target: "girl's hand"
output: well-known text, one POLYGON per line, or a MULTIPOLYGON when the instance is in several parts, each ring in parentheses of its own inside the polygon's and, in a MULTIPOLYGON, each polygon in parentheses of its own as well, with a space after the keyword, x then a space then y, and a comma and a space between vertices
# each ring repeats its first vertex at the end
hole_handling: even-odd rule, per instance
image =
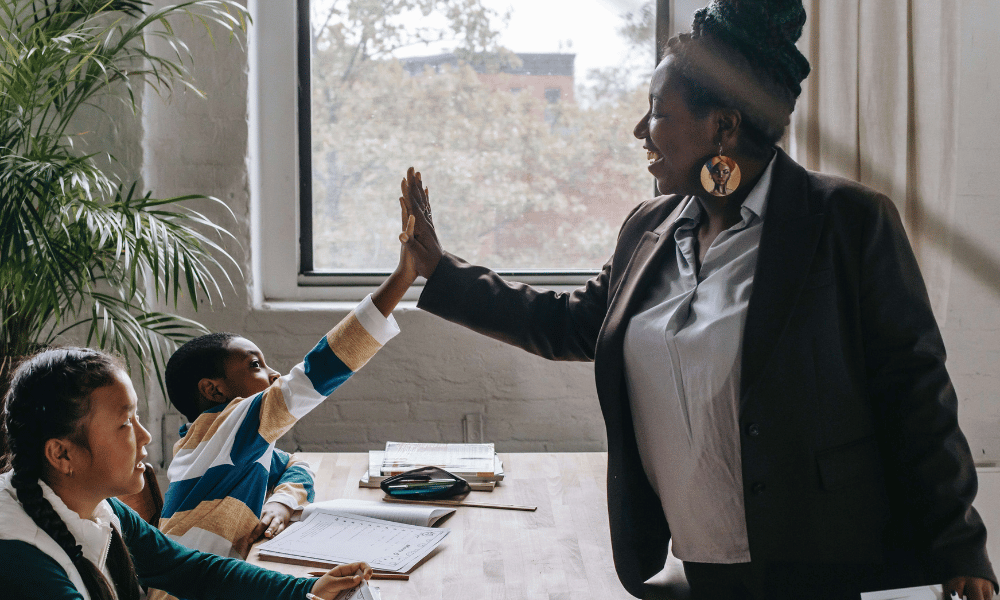
POLYGON ((428 188, 423 187, 420 173, 409 167, 406 178, 401 182, 402 196, 400 200, 405 214, 404 223, 410 218, 414 219, 411 235, 409 227, 400 235, 400 239, 412 259, 418 274, 428 278, 432 275, 444 253, 437 238, 432 219, 428 188))
POLYGON ((334 567, 315 583, 311 591, 312 594, 324 600, 332 600, 339 592, 353 588, 361 584, 363 580, 371 579, 372 569, 367 563, 357 562, 334 567))

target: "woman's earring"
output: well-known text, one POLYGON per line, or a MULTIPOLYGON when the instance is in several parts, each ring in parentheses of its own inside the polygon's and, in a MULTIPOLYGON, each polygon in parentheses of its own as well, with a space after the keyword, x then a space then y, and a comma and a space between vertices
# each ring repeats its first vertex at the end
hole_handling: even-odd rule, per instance
POLYGON ((722 197, 727 196, 735 192, 740 183, 741 175, 739 167, 733 159, 723 155, 723 148, 720 142, 718 155, 705 162, 701 171, 701 181, 705 190, 712 195, 722 197))

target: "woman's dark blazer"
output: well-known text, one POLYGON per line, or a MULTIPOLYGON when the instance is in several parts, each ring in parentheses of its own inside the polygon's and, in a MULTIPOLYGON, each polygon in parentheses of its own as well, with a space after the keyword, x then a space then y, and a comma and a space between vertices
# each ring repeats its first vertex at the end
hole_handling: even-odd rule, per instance
MULTIPOLYGON (((918 266, 891 200, 850 180, 808 172, 778 149, 744 333, 739 416, 744 502, 751 560, 835 563, 882 562, 900 585, 940 582, 958 574, 996 580, 985 549, 986 530, 972 504, 977 485, 973 460, 957 420, 957 399, 944 365, 945 352, 918 266)), ((642 596, 643 582, 663 568, 670 532, 657 495, 648 483, 639 459, 624 376, 623 343, 626 327, 655 281, 663 259, 674 256, 673 230, 683 197, 663 196, 640 204, 623 223, 613 255, 600 274, 572 293, 558 293, 504 281, 493 272, 445 254, 423 290, 418 306, 441 317, 552 360, 594 360, 596 387, 607 429, 609 516, 615 567, 626 590, 642 596)))

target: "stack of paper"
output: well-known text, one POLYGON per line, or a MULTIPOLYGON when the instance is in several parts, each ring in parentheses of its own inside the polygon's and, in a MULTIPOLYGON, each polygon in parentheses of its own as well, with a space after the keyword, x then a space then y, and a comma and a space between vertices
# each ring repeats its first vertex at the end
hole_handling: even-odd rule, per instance
POLYGON ((503 465, 492 443, 480 444, 452 444, 387 442, 385 451, 369 451, 369 469, 361 478, 359 486, 377 488, 384 479, 421 466, 435 466, 440 467, 467 480, 474 491, 491 491, 496 483, 502 481, 504 477, 503 465))
POLYGON ((274 539, 260 545, 259 554, 261 558, 293 561, 325 566, 363 561, 376 570, 404 573, 410 570, 444 540, 450 530, 409 525, 354 515, 345 512, 315 511, 302 521, 293 524, 274 539))
POLYGON ((412 525, 431 527, 439 520, 455 512, 454 508, 398 504, 389 504, 384 502, 349 499, 337 499, 309 504, 298 516, 292 516, 292 521, 305 520, 315 512, 342 513, 412 525))
POLYGON ((945 598, 942 585, 937 585, 923 586, 882 591, 861 593, 861 600, 941 600, 945 598))

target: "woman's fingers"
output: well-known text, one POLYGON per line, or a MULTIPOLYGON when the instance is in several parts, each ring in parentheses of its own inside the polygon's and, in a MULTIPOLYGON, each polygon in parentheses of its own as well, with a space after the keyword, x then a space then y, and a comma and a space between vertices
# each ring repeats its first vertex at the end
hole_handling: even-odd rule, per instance
POLYGON ((407 186, 410 192, 410 196, 422 205, 426 202, 426 198, 419 172, 415 172, 414 168, 410 167, 407 172, 407 186))
POLYGON ((418 274, 428 278, 433 273, 444 252, 438 240, 433 222, 429 200, 429 189, 423 186, 420 173, 411 166, 407 171, 405 180, 401 185, 409 218, 413 219, 412 229, 408 220, 405 232, 400 235, 400 239, 412 259, 418 274))
POLYGON ((945 597, 948 598, 954 591, 959 598, 964 598, 968 600, 988 600, 993 597, 993 584, 988 580, 982 578, 972 577, 955 577, 945 583, 944 588, 945 597))
POLYGON ((419 179, 420 174, 411 167, 407 170, 405 186, 400 186, 404 188, 404 195, 408 201, 410 214, 420 214, 425 222, 433 229, 433 222, 431 210, 428 198, 429 191, 422 186, 422 182, 419 179))

